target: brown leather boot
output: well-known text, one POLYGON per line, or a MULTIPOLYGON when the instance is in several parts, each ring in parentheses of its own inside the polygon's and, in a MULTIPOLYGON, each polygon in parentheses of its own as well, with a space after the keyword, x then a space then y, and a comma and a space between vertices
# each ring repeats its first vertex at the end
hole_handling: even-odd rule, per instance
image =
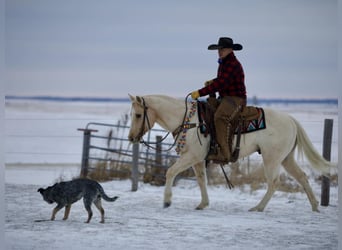
POLYGON ((215 162, 213 163, 222 164, 227 164, 229 161, 228 157, 222 152, 221 148, 218 148, 217 153, 215 154, 208 154, 208 157, 207 155, 206 160, 211 161, 215 162))
POLYGON ((217 133, 219 130, 219 133, 216 139, 217 139, 218 145, 217 152, 213 154, 209 154, 205 160, 212 161, 215 163, 226 164, 229 162, 231 154, 228 144, 228 134, 230 127, 230 123, 227 128, 227 124, 223 121, 217 122, 216 129, 217 133))
POLYGON ((240 111, 241 105, 245 105, 245 100, 241 98, 235 97, 231 97, 225 96, 221 101, 215 113, 214 118, 216 136, 216 140, 219 145, 219 147, 216 154, 210 154, 207 156, 207 160, 212 160, 215 162, 228 163, 231 159, 231 154, 234 129, 234 120, 240 111))

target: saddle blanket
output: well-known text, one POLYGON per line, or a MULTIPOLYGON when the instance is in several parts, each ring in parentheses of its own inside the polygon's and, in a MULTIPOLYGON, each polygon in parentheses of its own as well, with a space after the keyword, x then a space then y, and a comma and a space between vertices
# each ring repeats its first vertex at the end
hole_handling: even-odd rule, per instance
MULTIPOLYGON (((266 124, 264 112, 263 108, 256 107, 252 106, 245 106, 238 119, 242 119, 242 125, 241 134, 252 132, 266 128, 266 124)), ((211 130, 207 128, 213 127, 211 125, 213 121, 213 113, 216 111, 207 107, 209 107, 206 102, 202 102, 198 101, 197 109, 199 118, 200 128, 200 132, 205 135, 209 134, 211 130)), ((238 132, 238 127, 234 133, 237 134, 238 132)))
MULTIPOLYGON (((245 133, 253 132, 258 130, 265 129, 266 127, 266 123, 265 118, 264 111, 262 108, 256 107, 254 108, 258 111, 258 115, 259 114, 257 118, 252 120, 246 120, 243 125, 241 132, 242 134, 245 133)), ((237 129, 235 132, 236 135, 237 131, 237 129)))

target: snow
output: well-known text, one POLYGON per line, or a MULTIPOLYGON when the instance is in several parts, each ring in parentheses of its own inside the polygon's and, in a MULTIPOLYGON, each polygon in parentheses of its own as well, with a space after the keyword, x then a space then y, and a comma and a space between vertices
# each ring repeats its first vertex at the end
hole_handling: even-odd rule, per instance
MULTIPOLYGON (((5 185, 6 218, 5 223, 6 249, 13 249, 108 249, 264 249, 337 249, 338 237, 338 186, 332 186, 330 190, 330 204, 327 208, 320 206, 320 213, 313 212, 305 193, 288 193, 277 191, 270 201, 264 212, 249 212, 248 209, 256 205, 265 194, 266 188, 253 191, 247 186, 230 190, 223 186, 208 186, 210 206, 202 211, 194 210, 200 201, 200 192, 196 182, 192 180, 180 180, 173 189, 173 204, 165 210, 162 206, 164 188, 140 183, 137 192, 131 192, 131 182, 127 180, 121 181, 117 180, 101 183, 108 195, 121 197, 114 203, 103 201, 105 212, 105 224, 99 223, 100 215, 93 205, 94 217, 88 225, 83 222, 88 218, 81 200, 72 206, 68 221, 62 220, 64 210, 58 213, 55 221, 48 220, 55 205, 46 204, 36 189, 46 187, 62 179, 67 180, 79 174, 80 151, 76 151, 75 155, 66 159, 52 154, 32 155, 14 153, 6 155, 5 185)), ((20 145, 20 139, 9 136, 20 132, 25 135, 40 133, 45 135, 48 126, 49 133, 76 135, 76 128, 90 121, 109 120, 117 118, 123 113, 117 110, 127 109, 126 105, 112 104, 108 106, 90 104, 74 105, 67 109, 60 104, 32 104, 20 106, 18 102, 6 106, 6 132, 7 136, 6 152, 15 151, 20 145), (27 123, 36 122, 34 127, 30 127, 27 123), (121 106, 114 111, 115 105, 121 106), (55 123, 57 119, 66 119, 55 123), (19 125, 17 119, 23 119, 19 125), (44 122, 49 120, 49 126, 44 122)), ((279 107, 294 116, 302 123, 318 150, 322 140, 322 120, 329 118, 334 119, 334 127, 337 122, 337 110, 330 107, 318 109, 298 107, 279 107)), ((49 146, 49 150, 65 149, 70 150, 80 150, 82 141, 78 138, 63 147, 63 141, 56 141, 55 147, 49 146)), ((25 143, 39 151, 45 148, 40 142, 32 138, 25 143)), ((332 160, 337 162, 337 136, 334 131, 332 153, 332 160)), ((319 201, 321 186, 310 177, 310 183, 319 201)), ((21 150, 28 150, 23 145, 21 150)))
MULTIPOLYGON (((172 207, 166 209, 162 208, 163 188, 140 183, 137 192, 131 192, 131 181, 114 181, 102 183, 107 194, 111 196, 117 195, 121 197, 114 203, 102 202, 105 210, 105 224, 99 224, 100 214, 93 206, 94 214, 92 221, 88 224, 84 224, 87 214, 81 201, 74 204, 67 222, 62 220, 63 211, 58 212, 56 221, 49 221, 54 205, 50 205, 44 202, 36 189, 50 185, 55 171, 54 167, 29 168, 32 179, 31 184, 27 179, 22 185, 19 180, 30 177, 20 169, 14 169, 6 167, 6 196, 7 210, 5 226, 6 234, 6 244, 8 249, 65 249, 70 246, 74 249, 217 249, 323 249, 337 249, 337 222, 338 214, 337 187, 331 187, 330 205, 326 207, 320 207, 320 213, 312 212, 309 203, 304 193, 291 193, 276 192, 264 212, 249 212, 247 210, 258 203, 266 190, 250 192, 240 189, 229 190, 222 186, 209 186, 210 206, 203 211, 199 211, 194 209, 199 202, 200 194, 196 182, 189 180, 180 181, 177 186, 173 188, 174 196, 172 207), (34 222, 38 220, 48 220, 40 222, 34 222)), ((313 182, 316 195, 319 199, 320 187, 313 182)))

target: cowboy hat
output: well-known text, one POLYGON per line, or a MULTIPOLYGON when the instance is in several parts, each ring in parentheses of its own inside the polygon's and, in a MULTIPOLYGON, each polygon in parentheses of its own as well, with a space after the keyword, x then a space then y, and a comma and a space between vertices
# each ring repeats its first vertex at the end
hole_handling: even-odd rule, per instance
POLYGON ((241 44, 234 44, 232 39, 228 37, 222 37, 220 38, 219 39, 218 44, 212 44, 208 46, 208 50, 216 50, 224 48, 232 48, 234 50, 242 50, 242 48, 243 48, 241 44))

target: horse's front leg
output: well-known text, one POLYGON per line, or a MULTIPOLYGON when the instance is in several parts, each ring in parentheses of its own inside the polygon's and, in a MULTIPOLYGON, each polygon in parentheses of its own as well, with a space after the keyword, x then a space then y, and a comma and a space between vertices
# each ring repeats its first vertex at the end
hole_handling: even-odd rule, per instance
POLYGON ((180 157, 167 171, 166 174, 166 180, 164 194, 164 208, 166 208, 170 206, 171 205, 172 193, 172 186, 175 178, 180 172, 184 171, 190 167, 192 163, 192 161, 188 159, 180 157))
POLYGON ((209 200, 207 190, 207 178, 205 166, 204 161, 198 163, 193 166, 193 169, 195 173, 197 180, 199 186, 201 191, 201 202, 196 208, 197 210, 201 210, 209 205, 209 200))

